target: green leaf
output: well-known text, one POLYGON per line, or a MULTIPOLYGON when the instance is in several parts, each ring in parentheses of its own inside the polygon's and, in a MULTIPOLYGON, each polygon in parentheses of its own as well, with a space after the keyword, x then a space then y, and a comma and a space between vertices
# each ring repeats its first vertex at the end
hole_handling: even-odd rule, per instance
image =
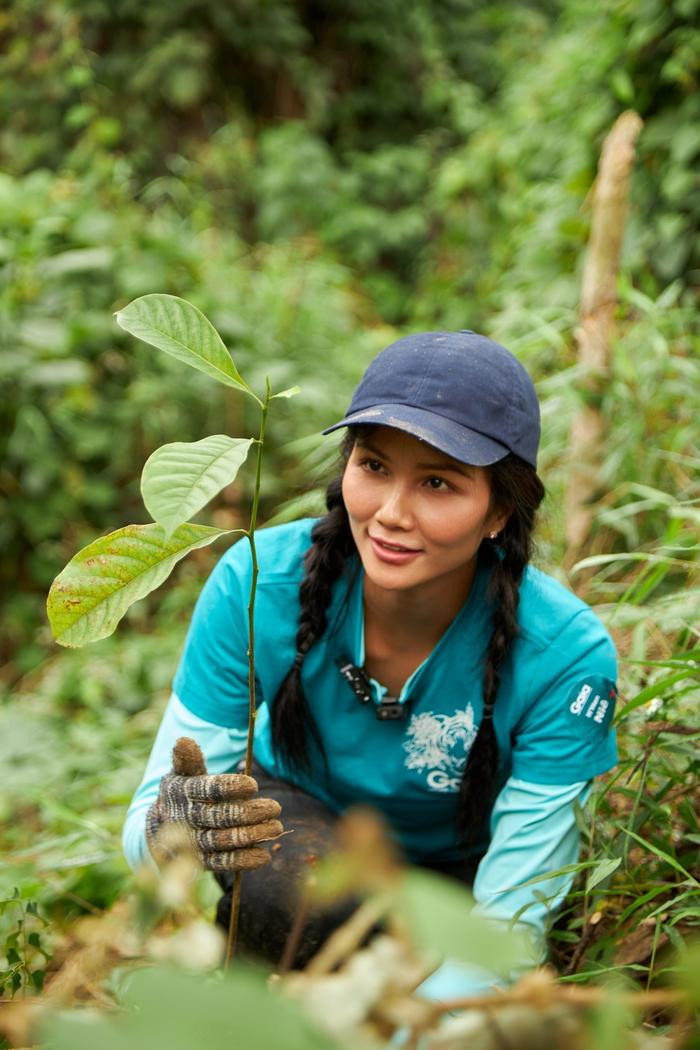
POLYGON ((632 711, 643 705, 653 698, 660 697, 673 685, 691 677, 696 669, 689 667, 662 678, 641 690, 636 696, 626 703, 616 715, 615 720, 616 725, 621 721, 632 711))
MULTIPOLYGON (((665 893, 667 889, 666 883, 654 887, 639 897, 635 897, 632 901, 623 911, 619 917, 619 923, 621 924, 640 907, 647 903, 660 893, 665 893)), ((664 900, 663 907, 666 907, 666 901, 664 900)))
POLYGON ((298 1006, 266 986, 265 974, 250 972, 238 966, 222 980, 212 980, 197 974, 156 969, 142 970, 130 977, 124 1005, 127 1011, 114 1015, 86 1015, 86 1011, 75 1011, 72 1016, 64 1011, 44 1021, 42 1036, 54 1050, 155 1050, 163 1046, 171 1050, 187 1050, 206 1045, 207 1050, 272 1050, 282 1045, 287 1050, 337 1050, 338 1044, 308 1021, 298 1006))
POLYGON ((590 872, 586 884, 586 892, 590 892, 593 888, 613 873, 620 865, 622 860, 621 856, 616 858, 607 858, 599 861, 596 865, 590 872))
POLYGON ((696 886, 700 885, 697 879, 682 866, 677 860, 667 853, 654 845, 631 830, 627 828, 620 829, 626 834, 630 836, 640 844, 668 864, 696 886))
POLYGON ((31 972, 29 976, 32 985, 37 993, 42 993, 45 977, 45 970, 38 969, 31 972))
POLYGON ((678 971, 675 981, 688 994, 692 1006, 696 1009, 700 1008, 700 941, 696 940, 689 948, 678 971))
POLYGON ((611 76, 611 84, 613 91, 619 100, 625 105, 632 105, 635 97, 635 90, 633 82, 629 74, 625 69, 618 67, 613 70, 611 76))
POLYGON ((280 505, 272 516, 266 519, 266 527, 286 523, 302 517, 321 517, 326 511, 324 492, 320 488, 316 488, 286 501, 280 505))
POLYGON ((604 565, 636 561, 651 564, 657 564, 687 566, 687 562, 681 559, 666 557, 658 554, 635 551, 616 554, 604 554, 587 557, 575 563, 571 569, 571 573, 577 573, 584 569, 604 565))
POLYGON ((279 392, 271 395, 270 400, 277 398, 290 398, 296 395, 301 392, 301 387, 296 385, 279 392))
POLYGON ((616 1050, 630 1044, 628 1036, 635 1019, 633 1012, 620 993, 628 987, 626 983, 618 977, 617 981, 611 972, 606 981, 608 995, 593 1004, 587 1018, 587 1024, 590 1034, 588 1045, 599 1050, 616 1050))
POLYGON ((474 965, 486 971, 507 976, 513 969, 536 961, 530 942, 521 930, 511 930, 503 923, 474 913, 472 895, 457 883, 433 873, 412 869, 404 874, 399 895, 398 905, 419 946, 474 965))
POLYGON ((153 519, 163 526, 168 537, 180 525, 186 522, 226 486, 234 480, 248 453, 254 439, 236 439, 218 434, 191 443, 177 442, 165 445, 155 451, 146 462, 142 473, 141 490, 144 502, 153 519))
POLYGON ((197 307, 183 299, 168 294, 148 294, 134 300, 115 315, 118 324, 132 335, 166 352, 224 384, 243 391, 258 400, 238 372, 224 343, 213 325, 197 307))
POLYGON ((518 889, 554 879, 563 875, 574 874, 591 867, 595 866, 596 861, 584 861, 573 864, 564 866, 558 869, 541 874, 524 881, 517 883, 510 887, 512 889, 518 889))
POLYGON ((678 652, 663 660, 639 659, 634 660, 628 658, 626 662, 630 665, 648 667, 665 667, 669 668, 678 667, 686 667, 689 672, 696 672, 700 671, 700 664, 697 663, 700 659, 700 648, 678 652))
POLYGON ((238 530, 225 530, 199 525, 181 525, 169 540, 160 524, 130 525, 94 541, 76 555, 53 582, 47 600, 47 612, 54 638, 63 646, 78 647, 110 635, 131 605, 160 585, 169 575, 176 563, 190 551, 208 545, 221 536, 238 530))

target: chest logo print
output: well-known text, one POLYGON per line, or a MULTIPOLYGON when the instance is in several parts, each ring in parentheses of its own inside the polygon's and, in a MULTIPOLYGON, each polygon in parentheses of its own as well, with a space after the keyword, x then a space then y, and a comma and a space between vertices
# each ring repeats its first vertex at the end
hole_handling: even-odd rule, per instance
POLYGON ((406 738, 402 745, 407 754, 405 768, 422 772, 427 770, 426 783, 432 790, 446 792, 458 790, 465 763, 478 730, 474 723, 474 712, 471 704, 467 704, 466 708, 449 715, 426 712, 413 715, 406 730, 406 738))

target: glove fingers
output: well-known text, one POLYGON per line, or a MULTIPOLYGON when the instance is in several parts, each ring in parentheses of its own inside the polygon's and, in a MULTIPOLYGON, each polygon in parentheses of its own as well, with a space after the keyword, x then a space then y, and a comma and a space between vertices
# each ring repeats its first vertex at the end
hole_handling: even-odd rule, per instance
POLYGON ((270 855, 263 847, 255 847, 247 849, 237 849, 233 851, 208 853, 203 855, 203 865, 208 870, 220 872, 243 870, 253 870, 261 867, 270 862, 270 855))
POLYGON ((249 798, 257 792, 258 786, 254 779, 243 774, 214 774, 210 775, 193 776, 182 779, 182 787, 185 797, 190 800, 214 802, 249 798))
POLYGON ((212 803, 200 802, 189 802, 187 812, 188 820, 194 827, 205 828, 228 828, 236 826, 252 824, 278 817, 281 811, 280 804, 275 800, 266 798, 227 802, 212 803))
POLYGON ((195 832, 194 836, 197 846, 204 855, 214 852, 234 850, 247 847, 257 843, 278 837, 283 832, 283 825, 277 820, 270 820, 246 826, 210 829, 195 832))

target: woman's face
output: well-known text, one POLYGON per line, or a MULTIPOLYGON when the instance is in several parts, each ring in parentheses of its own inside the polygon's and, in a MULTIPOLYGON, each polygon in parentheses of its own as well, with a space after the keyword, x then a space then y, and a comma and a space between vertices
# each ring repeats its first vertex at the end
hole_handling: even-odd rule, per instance
POLYGON ((401 431, 379 426, 356 441, 344 472, 342 489, 351 529, 368 581, 381 589, 408 591, 415 588, 435 590, 436 595, 467 595, 475 571, 477 551, 483 539, 493 531, 500 531, 509 516, 506 510, 492 506, 488 473, 484 468, 465 466, 401 431))

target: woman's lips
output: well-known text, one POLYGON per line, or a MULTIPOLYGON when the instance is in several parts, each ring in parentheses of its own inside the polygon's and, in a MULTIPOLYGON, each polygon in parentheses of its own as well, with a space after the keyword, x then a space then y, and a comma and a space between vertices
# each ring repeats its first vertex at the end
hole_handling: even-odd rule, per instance
POLYGON ((369 536, 373 551, 379 560, 392 564, 403 564, 412 560, 422 552, 418 549, 411 549, 399 544, 391 544, 373 537, 369 536))

